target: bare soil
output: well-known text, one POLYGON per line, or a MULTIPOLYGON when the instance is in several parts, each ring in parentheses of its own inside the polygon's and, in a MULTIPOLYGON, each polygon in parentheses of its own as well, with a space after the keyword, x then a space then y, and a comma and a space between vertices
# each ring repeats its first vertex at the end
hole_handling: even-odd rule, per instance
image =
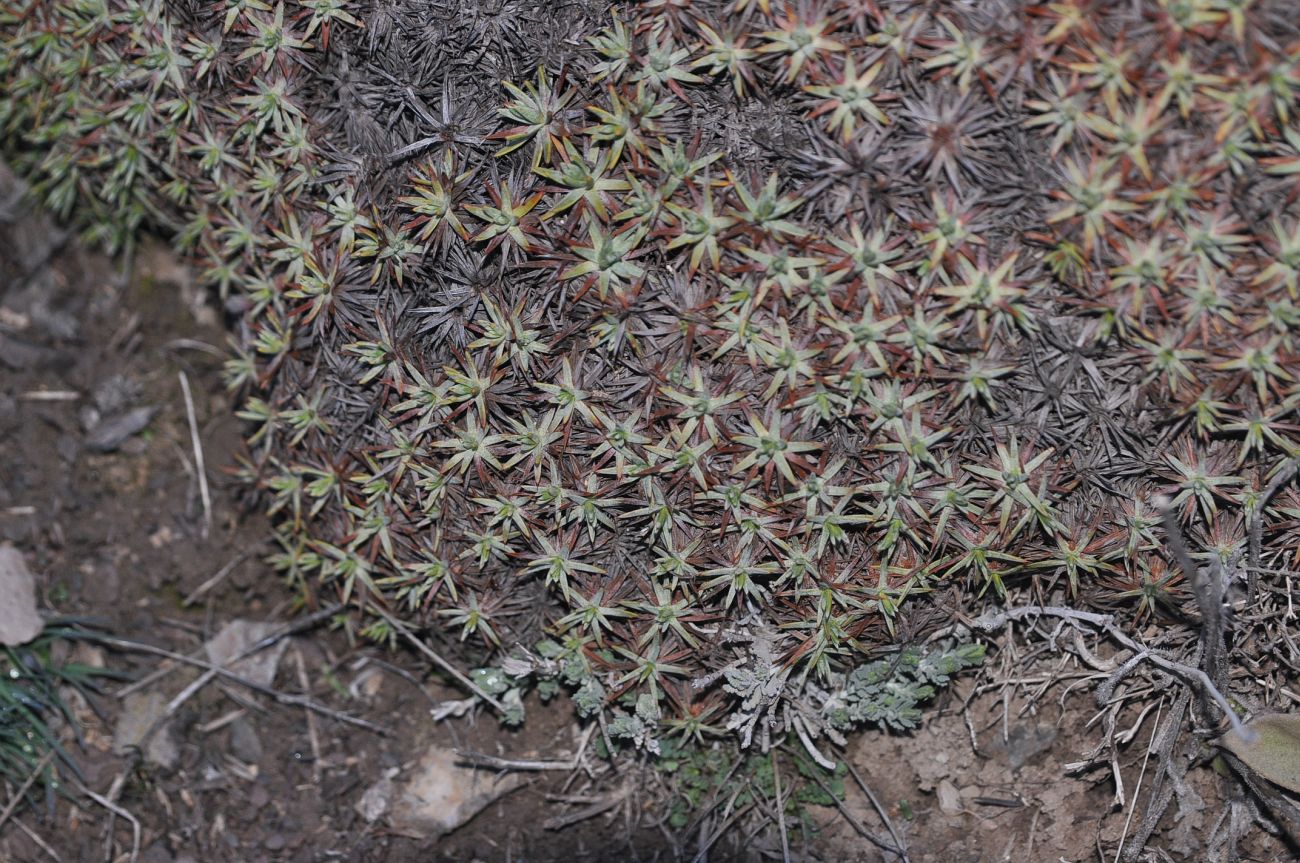
MULTIPOLYGON (((146 243, 129 265, 88 252, 42 217, 20 208, 0 228, 0 536, 25 552, 50 613, 84 616, 115 636, 190 655, 233 618, 288 622, 301 613, 291 592, 264 562, 266 522, 240 500, 241 485, 232 474, 240 448, 239 426, 220 378, 224 347, 221 313, 160 244, 146 243), (148 425, 108 452, 92 451, 101 419, 143 406, 156 409, 148 425), (210 518, 205 511, 180 377, 190 383, 211 498, 210 518), (228 567, 228 574, 186 605, 200 587, 228 567)), ((531 704, 525 727, 511 732, 486 713, 434 723, 429 707, 463 695, 410 654, 389 653, 328 622, 292 637, 273 686, 389 729, 384 736, 226 685, 209 684, 183 704, 168 729, 177 753, 172 767, 152 765, 137 751, 116 752, 114 734, 127 701, 118 697, 125 682, 108 682, 90 704, 73 698, 86 746, 71 749, 87 787, 139 820, 141 861, 427 861, 671 860, 696 858, 699 840, 646 826, 662 820, 666 783, 630 772, 627 802, 562 830, 546 830, 546 819, 582 808, 583 777, 539 772, 450 836, 418 840, 364 821, 355 807, 368 787, 434 745, 514 757, 564 757, 574 750, 576 729, 568 703, 531 704)), ((1072 772, 1065 765, 1085 761, 1101 739, 1091 687, 1099 675, 1041 647, 1022 657, 1008 641, 982 674, 965 679, 913 735, 861 735, 847 754, 918 862, 1111 860, 1150 779, 1143 771, 1159 692, 1118 712, 1116 728, 1137 727, 1115 761, 1072 772)), ((81 794, 22 811, 0 830, 0 861, 131 860, 132 824, 81 794)), ((1206 860, 1202 841, 1230 786, 1209 768, 1208 760, 1188 775, 1204 807, 1163 824, 1149 860, 1206 860)), ((814 811, 820 830, 791 837, 792 860, 894 860, 864 840, 839 810, 814 811)), ((157 655, 83 647, 81 658, 137 679, 170 668, 140 692, 171 699, 196 673, 157 655)), ((780 859, 777 827, 738 822, 733 835, 711 847, 707 860, 780 859)), ((881 816, 851 781, 844 807, 857 823, 883 836, 881 816)), ((1242 860, 1295 860, 1274 838, 1258 829, 1242 860)))

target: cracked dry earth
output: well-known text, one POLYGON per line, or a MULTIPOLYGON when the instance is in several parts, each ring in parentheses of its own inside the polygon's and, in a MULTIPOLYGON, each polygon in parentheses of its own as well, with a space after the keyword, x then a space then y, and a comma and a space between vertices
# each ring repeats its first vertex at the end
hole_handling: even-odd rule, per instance
MULTIPOLYGON (((20 208, 0 228, 0 539, 18 548, 37 577, 39 601, 46 612, 85 616, 113 635, 200 659, 224 639, 238 646, 301 616, 288 589, 263 565, 265 524, 240 505, 240 485, 230 476, 240 436, 220 379, 224 338, 221 315, 159 243, 145 243, 129 268, 84 250, 45 219, 20 208), (211 500, 205 509, 181 375, 188 381, 211 500)), ((600 791, 557 773, 528 773, 500 788, 491 774, 461 783, 487 783, 496 798, 462 827, 442 837, 401 815, 401 794, 425 762, 456 747, 516 758, 563 758, 574 750, 577 734, 567 705, 532 706, 522 731, 502 730, 490 716, 465 715, 435 724, 429 708, 463 696, 409 655, 384 652, 325 623, 290 636, 240 672, 296 704, 220 680, 196 689, 150 737, 143 734, 200 672, 156 655, 79 645, 76 657, 130 678, 105 681, 92 699, 70 698, 85 744, 68 748, 86 786, 138 821, 140 861, 350 861, 749 860, 780 858, 774 826, 725 838, 698 858, 698 839, 646 828, 672 792, 629 774, 624 803, 558 831, 546 828, 600 791), (387 735, 304 710, 302 698, 383 728, 387 735)), ((1144 793, 1143 758, 1155 719, 1140 703, 1116 713, 1116 728, 1133 730, 1118 762, 1087 763, 1099 739, 1089 681, 1098 675, 1057 654, 1003 642, 981 676, 964 678, 912 736, 864 735, 847 753, 917 862, 1097 861, 1124 836, 1134 801, 1144 793)), ((81 795, 18 812, 0 831, 0 861, 132 860, 133 825, 81 795)), ((833 861, 895 860, 860 837, 851 821, 880 833, 881 815, 852 782, 843 809, 814 809, 815 833, 791 836, 791 859, 833 861)), ((1223 791, 1208 766, 1188 774, 1203 809, 1168 815, 1150 859, 1195 860, 1223 791)), ((1262 830, 1243 860, 1293 859, 1262 830)))

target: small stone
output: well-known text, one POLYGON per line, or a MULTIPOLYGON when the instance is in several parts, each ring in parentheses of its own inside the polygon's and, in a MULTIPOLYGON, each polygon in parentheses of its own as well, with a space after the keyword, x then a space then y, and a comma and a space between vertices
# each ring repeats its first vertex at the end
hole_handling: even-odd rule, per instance
POLYGON ((270 799, 269 792, 260 784, 253 787, 248 796, 248 804, 251 809, 256 810, 260 810, 268 804, 270 799))
POLYGON ((394 789, 392 778, 394 771, 389 771, 377 782, 365 791, 355 808, 359 815, 366 821, 372 823, 386 815, 390 807, 394 789))
POLYGON ((148 847, 141 855, 139 859, 140 863, 174 863, 172 855, 163 841, 159 841, 148 847))
POLYGON ((352 697, 371 699, 378 695, 383 683, 383 673, 376 667, 370 664, 358 674, 348 687, 349 693, 352 697))
POLYGON ((259 737, 256 731, 246 719, 241 718, 236 720, 231 724, 229 733, 231 754, 240 761, 249 764, 259 764, 263 754, 263 748, 259 737))
POLYGON ((164 524, 154 531, 148 537, 148 542, 153 548, 158 549, 170 544, 176 540, 176 534, 169 525, 164 524))
POLYGON ((264 686, 269 686, 273 683, 280 660, 287 646, 287 641, 282 639, 278 643, 231 664, 233 658, 274 631, 274 625, 270 623, 236 619, 225 625, 216 636, 204 645, 210 663, 227 666, 231 672, 264 686))
POLYGON ((446 749, 434 748, 426 752, 406 780, 399 786, 389 820, 394 828, 409 835, 432 838, 455 830, 496 799, 524 783, 527 779, 516 773, 499 776, 492 772, 457 766, 455 752, 446 749))
POLYGON ((37 637, 44 629, 44 622, 37 609, 35 597, 35 578, 28 569, 22 553, 12 546, 7 544, 0 547, 0 598, 0 643, 8 647, 15 647, 26 643, 37 637))
POLYGON ((72 434, 60 434, 56 441, 56 451, 61 459, 68 464, 74 463, 81 450, 81 442, 72 434))
POLYGON ((0 333, 0 364, 15 370, 20 370, 43 366, 52 365, 58 357, 57 352, 51 349, 24 341, 7 337, 0 333))
POLYGON ((107 453, 118 449, 125 441, 146 428, 152 420, 158 409, 152 405, 133 409, 104 419, 87 433, 85 444, 90 451, 101 453, 107 453))
POLYGON ((96 605, 106 606, 116 601, 121 594, 121 576, 116 566, 110 560, 94 565, 84 564, 81 570, 82 577, 78 586, 80 595, 84 600, 96 605))
POLYGON ((963 810, 961 796, 954 784, 949 779, 943 779, 938 785, 936 791, 940 810, 947 814, 958 814, 963 810))
POLYGON ((278 851, 284 849, 287 843, 285 837, 279 833, 273 833, 265 839, 263 844, 266 849, 272 851, 278 851))
POLYGON ((123 375, 116 374, 99 383, 96 387, 92 395, 95 407, 103 414, 117 413, 125 410, 140 397, 141 391, 140 385, 123 375))
MULTIPOLYGON (((123 701, 114 734, 114 751, 119 754, 125 754, 141 745, 147 732, 159 720, 165 716, 167 699, 159 693, 132 693, 123 701)), ((170 770, 178 763, 180 750, 173 736, 170 723, 164 723, 153 735, 146 746, 144 754, 147 761, 170 770)))

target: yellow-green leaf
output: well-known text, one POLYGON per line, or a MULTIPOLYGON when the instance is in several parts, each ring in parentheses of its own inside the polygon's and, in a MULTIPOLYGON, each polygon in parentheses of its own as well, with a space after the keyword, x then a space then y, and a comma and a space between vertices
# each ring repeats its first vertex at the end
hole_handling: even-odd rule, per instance
POLYGON ((1235 729, 1228 732, 1220 739, 1220 744, 1258 774, 1273 783, 1292 792, 1300 793, 1300 716, 1289 714, 1271 714, 1256 717, 1244 725, 1245 732, 1253 734, 1253 741, 1235 729))

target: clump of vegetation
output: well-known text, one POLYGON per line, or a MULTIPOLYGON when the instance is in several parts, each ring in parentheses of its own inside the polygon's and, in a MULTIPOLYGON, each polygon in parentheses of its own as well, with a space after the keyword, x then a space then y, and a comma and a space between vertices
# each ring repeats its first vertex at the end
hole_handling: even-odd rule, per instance
MULTIPOLYGON (((842 733, 869 726, 900 732, 916 728, 922 716, 920 707, 959 672, 980 665, 985 653, 983 644, 945 644, 927 651, 913 645, 890 657, 818 678, 795 674, 773 661, 769 647, 755 650, 753 660, 736 662, 721 671, 723 691, 738 698, 724 724, 719 709, 665 718, 657 694, 626 687, 611 694, 602 682, 599 663, 616 661, 612 655, 596 655, 596 663, 548 638, 538 644, 535 651, 512 655, 497 666, 476 668, 469 677, 485 694, 497 697, 504 706, 503 721, 516 725, 525 721, 524 696, 534 688, 544 702, 567 690, 581 718, 607 718, 604 730, 609 743, 662 755, 666 735, 678 740, 699 743, 739 733, 741 746, 748 748, 757 733, 765 753, 776 739, 795 734, 811 758, 829 770, 835 766, 811 740, 825 736, 843 744, 842 733)), ((706 677, 694 681, 695 688, 710 688, 716 680, 706 677)))
POLYGON ((501 655, 546 636, 582 712, 618 711, 616 733, 642 743, 665 728, 719 726, 765 745, 773 727, 805 735, 813 752, 827 703, 843 724, 872 720, 879 686, 899 698, 889 725, 904 726, 936 671, 922 662, 889 683, 863 657, 1019 580, 1035 593, 1152 615, 1177 609, 1186 597, 1156 534, 1155 496, 1166 494, 1204 560, 1241 557, 1249 520, 1259 515, 1272 569, 1297 557, 1297 492, 1265 488, 1300 454, 1300 363, 1296 348, 1300 223, 1293 187, 1300 164, 1300 40, 1288 2, 1087 4, 673 0, 606 14, 602 4, 501 1, 471 16, 450 0, 407 11, 357 0, 227 0, 214 4, 152 0, 24 0, 0 19, 5 135, 46 201, 120 244, 145 217, 170 227, 238 319, 226 378, 244 397, 250 437, 243 471, 277 517, 278 567, 307 596, 326 591, 445 628, 501 655))
POLYGON ((47 626, 37 639, 19 647, 5 647, 0 655, 0 775, 16 789, 26 789, 27 800, 38 800, 40 795, 60 790, 60 770, 77 770, 62 748, 60 729, 69 727, 75 734, 79 726, 60 690, 66 686, 87 695, 95 677, 104 674, 103 670, 69 660, 56 647, 85 637, 86 633, 74 624, 55 622, 47 626))

